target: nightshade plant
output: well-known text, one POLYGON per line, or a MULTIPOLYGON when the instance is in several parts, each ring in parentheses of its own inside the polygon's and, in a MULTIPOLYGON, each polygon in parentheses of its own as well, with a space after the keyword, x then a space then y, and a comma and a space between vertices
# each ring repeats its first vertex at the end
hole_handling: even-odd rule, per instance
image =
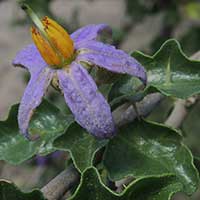
MULTIPOLYGON (((0 180, 0 198, 8 200, 28 199, 41 200, 48 199, 53 200, 60 199, 65 192, 71 191, 71 200, 156 200, 166 200, 171 199, 172 195, 180 191, 191 196, 199 186, 199 174, 195 166, 192 153, 182 141, 183 137, 181 131, 174 129, 182 124, 175 125, 168 123, 171 127, 144 119, 158 104, 166 96, 184 99, 192 97, 196 99, 200 91, 200 61, 189 59, 183 52, 178 42, 172 39, 165 42, 161 48, 151 57, 140 52, 135 52, 129 55, 113 46, 99 42, 97 37, 104 31, 112 32, 106 24, 91 25, 81 28, 70 35, 59 25, 54 21, 47 17, 40 20, 27 5, 23 4, 22 8, 28 13, 36 26, 31 29, 32 37, 35 44, 31 44, 18 53, 12 62, 16 66, 25 67, 30 72, 31 77, 20 104, 12 106, 7 120, 0 122, 0 159, 12 164, 19 164, 38 154, 45 155, 59 150, 69 152, 73 164, 55 180, 57 185, 51 184, 46 188, 53 191, 41 190, 35 190, 29 193, 23 193, 13 184, 4 180, 0 180), (63 113, 54 105, 43 98, 45 92, 50 84, 64 95, 65 100, 72 113, 63 113), (95 82, 99 76, 103 77, 101 83, 95 82)), ((170 116, 175 117, 173 111, 170 116)))
POLYGON ((113 46, 104 44, 96 40, 99 33, 105 29, 110 29, 107 25, 103 24, 95 25, 89 25, 78 30, 69 36, 63 28, 50 18, 44 17, 40 22, 40 20, 27 5, 23 5, 23 9, 30 15, 38 29, 33 26, 31 30, 33 40, 35 45, 32 44, 20 51, 12 63, 16 66, 22 66, 28 69, 31 74, 31 79, 26 89, 20 104, 18 116, 19 127, 22 133, 29 138, 28 130, 29 121, 33 113, 33 111, 40 103, 45 92, 51 81, 53 85, 61 90, 64 94, 65 100, 74 115, 76 121, 90 133, 100 138, 109 138, 113 136, 116 131, 109 106, 104 97, 98 92, 97 87, 88 73, 83 67, 82 63, 87 63, 89 66, 96 65, 117 73, 125 73, 133 75, 139 78, 146 84, 146 74, 144 68, 133 58, 122 51, 117 49, 113 46))

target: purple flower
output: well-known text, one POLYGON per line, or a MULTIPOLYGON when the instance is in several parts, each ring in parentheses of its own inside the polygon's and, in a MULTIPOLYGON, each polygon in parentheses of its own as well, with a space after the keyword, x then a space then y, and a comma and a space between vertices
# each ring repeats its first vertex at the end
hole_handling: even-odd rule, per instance
POLYGON ((29 70, 31 77, 20 103, 18 114, 18 122, 21 133, 30 139, 28 131, 29 122, 33 113, 35 108, 40 104, 45 93, 50 83, 59 87, 63 93, 66 102, 74 116, 76 121, 91 134, 99 138, 109 138, 115 135, 115 128, 109 104, 107 102, 103 96, 99 91, 94 81, 82 64, 95 65, 113 72, 132 75, 137 77, 146 84, 146 74, 144 68, 133 58, 121 50, 117 49, 113 46, 97 41, 97 37, 103 30, 111 31, 109 27, 105 24, 89 25, 79 29, 69 36, 63 28, 54 21, 46 17, 41 22, 43 28, 39 32, 36 28, 32 28, 32 37, 35 44, 30 44, 18 53, 13 61, 14 66, 21 66, 29 70))

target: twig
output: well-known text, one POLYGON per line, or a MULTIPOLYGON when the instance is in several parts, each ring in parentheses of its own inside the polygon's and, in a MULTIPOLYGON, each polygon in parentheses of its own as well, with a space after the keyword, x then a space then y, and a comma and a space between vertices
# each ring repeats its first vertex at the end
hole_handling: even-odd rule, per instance
POLYGON ((175 103, 174 108, 173 110, 165 122, 165 124, 174 128, 179 128, 182 124, 188 113, 187 108, 188 108, 196 103, 198 99, 198 96, 194 96, 187 99, 188 100, 184 100, 178 99, 175 103))
POLYGON ((72 195, 70 191, 67 191, 62 197, 60 200, 66 200, 72 195))
POLYGON ((133 106, 128 103, 126 103, 121 106, 115 110, 114 109, 113 115, 115 123, 117 126, 121 126, 129 122, 134 121, 134 119, 138 117, 138 115, 144 117, 151 113, 153 109, 157 106, 164 97, 162 94, 158 93, 148 94, 141 102, 136 103, 137 111, 135 110, 133 106))
POLYGON ((49 200, 56 200, 62 197, 62 196, 66 191, 70 189, 71 186, 75 184, 79 180, 79 176, 78 172, 73 166, 69 166, 69 167, 58 175, 53 179, 45 186, 41 189, 42 192, 45 198, 49 200))
POLYGON ((181 125, 187 114, 186 105, 186 100, 178 99, 175 103, 174 109, 173 110, 170 115, 165 122, 165 124, 170 126, 174 128, 179 128, 181 125))

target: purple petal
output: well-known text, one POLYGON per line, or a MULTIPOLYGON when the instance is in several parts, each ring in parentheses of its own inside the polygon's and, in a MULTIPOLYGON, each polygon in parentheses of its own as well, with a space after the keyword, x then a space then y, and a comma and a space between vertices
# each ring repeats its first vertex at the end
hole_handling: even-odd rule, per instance
POLYGON ((104 68, 113 72, 129 74, 138 77, 145 85, 147 79, 145 70, 141 64, 135 59, 123 51, 121 50, 116 49, 114 46, 102 43, 103 42, 94 41, 90 41, 81 44, 80 48, 83 49, 83 53, 79 54, 77 60, 80 61, 84 61, 89 62, 98 66, 104 68))
POLYGON ((31 44, 25 47, 25 48, 18 52, 16 56, 12 62, 13 65, 16 66, 20 66, 26 68, 32 74, 33 74, 39 71, 47 66, 46 62, 44 60, 41 56, 39 52, 34 44, 31 44))
POLYGON ((98 90, 96 84, 88 73, 87 70, 77 63, 73 62, 70 66, 69 70, 58 70, 58 76, 61 88, 64 93, 65 100, 75 117, 76 121, 90 133, 97 137, 102 138, 108 138, 112 137, 115 133, 114 123, 109 105, 103 96, 98 90))
POLYGON ((96 39, 99 34, 104 31, 106 31, 110 33, 112 33, 112 31, 110 27, 108 25, 104 24, 100 24, 96 25, 97 24, 90 24, 92 25, 88 25, 83 27, 79 29, 73 33, 71 34, 71 38, 72 38, 75 44, 75 48, 77 49, 79 45, 79 43, 81 43, 87 41, 96 39))
POLYGON ((37 73, 32 75, 30 80, 25 91, 20 104, 18 112, 18 122, 21 133, 25 135, 28 139, 29 137, 28 130, 29 122, 33 114, 34 110, 41 102, 46 90, 48 86, 49 85, 54 73, 54 71, 48 68, 46 68, 37 73))

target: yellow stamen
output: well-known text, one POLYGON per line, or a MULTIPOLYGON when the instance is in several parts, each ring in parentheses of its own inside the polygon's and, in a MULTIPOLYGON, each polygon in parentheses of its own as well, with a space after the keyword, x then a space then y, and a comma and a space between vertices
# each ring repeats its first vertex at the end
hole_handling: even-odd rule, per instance
POLYGON ((41 34, 34 28, 32 28, 32 37, 34 42, 42 56, 47 63, 53 67, 59 68, 63 67, 63 65, 67 60, 72 58, 74 53, 74 47, 73 42, 68 33, 58 24, 53 20, 47 17, 46 17, 42 19, 42 24, 44 28, 43 30, 45 31, 45 35, 41 34))
POLYGON ((40 53, 43 58, 46 62, 47 64, 52 65, 57 65, 61 64, 61 61, 58 55, 54 52, 53 48, 49 45, 47 41, 44 39, 36 28, 33 27, 31 28, 32 38, 40 53))
POLYGON ((70 43, 71 41, 71 43, 73 47, 73 42, 70 37, 69 35, 63 27, 58 24, 58 23, 46 16, 45 16, 42 21, 43 21, 43 22, 46 26, 50 24, 51 24, 51 26, 58 30, 61 34, 62 32, 63 37, 67 38, 70 43))

